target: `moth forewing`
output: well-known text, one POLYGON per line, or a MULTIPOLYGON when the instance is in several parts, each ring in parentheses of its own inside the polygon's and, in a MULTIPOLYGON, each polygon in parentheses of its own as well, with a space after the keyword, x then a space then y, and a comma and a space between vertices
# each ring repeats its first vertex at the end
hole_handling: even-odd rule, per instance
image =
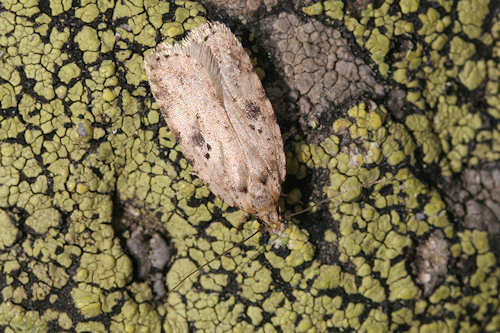
POLYGON ((278 201, 286 172, 282 137, 272 107, 247 54, 239 41, 225 25, 215 22, 205 24, 193 30, 183 42, 173 46, 165 43, 158 46, 155 53, 146 57, 145 62, 146 73, 154 96, 170 129, 174 134, 184 155, 190 162, 200 178, 212 192, 226 202, 260 218, 271 233, 285 228, 277 213, 278 201))

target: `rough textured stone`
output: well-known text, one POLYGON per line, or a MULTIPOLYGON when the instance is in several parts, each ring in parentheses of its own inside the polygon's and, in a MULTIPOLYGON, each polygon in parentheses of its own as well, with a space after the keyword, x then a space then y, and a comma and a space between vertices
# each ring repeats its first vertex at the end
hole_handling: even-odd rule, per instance
POLYGON ((312 129, 323 126, 319 120, 322 114, 326 112, 331 104, 340 105, 365 93, 380 96, 384 94, 384 89, 382 85, 376 82, 372 71, 361 58, 355 57, 339 30, 329 27, 318 21, 312 20, 305 22, 296 15, 289 13, 281 13, 276 17, 267 18, 260 21, 259 29, 256 33, 265 50, 269 54, 277 72, 280 76, 279 80, 267 84, 273 88, 268 90, 269 96, 276 108, 279 116, 288 119, 298 119, 307 134, 312 129), (299 105, 298 109, 294 110, 293 102, 299 105), (289 114, 293 110, 294 114, 289 114))

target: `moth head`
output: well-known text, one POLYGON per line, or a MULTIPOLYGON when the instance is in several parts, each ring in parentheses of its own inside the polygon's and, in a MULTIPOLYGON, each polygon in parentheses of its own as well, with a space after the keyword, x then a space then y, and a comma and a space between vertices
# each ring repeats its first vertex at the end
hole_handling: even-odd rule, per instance
POLYGON ((263 215, 259 214, 267 229, 270 234, 275 234, 280 232, 284 230, 286 226, 285 225, 282 221, 281 216, 278 212, 279 210, 279 206, 277 206, 277 209, 273 209, 268 211, 263 215))

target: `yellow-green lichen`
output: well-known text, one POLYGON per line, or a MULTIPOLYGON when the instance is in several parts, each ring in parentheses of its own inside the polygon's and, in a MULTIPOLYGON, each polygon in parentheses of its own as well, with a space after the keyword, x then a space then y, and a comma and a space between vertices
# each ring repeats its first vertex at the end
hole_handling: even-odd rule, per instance
POLYGON ((18 228, 14 225, 12 220, 4 210, 0 210, 0 230, 2 231, 0 237, 0 249, 4 249, 13 245, 15 242, 19 234, 18 228))
POLYGON ((341 20, 343 17, 343 13, 344 3, 341 1, 332 0, 328 0, 323 2, 324 9, 327 16, 333 19, 341 20))
MULTIPOLYGON (((372 53, 372 58, 382 74, 388 73, 391 68, 394 80, 406 87, 406 100, 426 112, 427 119, 440 121, 434 109, 440 97, 450 94, 450 97, 461 97, 459 84, 469 90, 483 89, 485 81, 487 86, 495 87, 499 75, 493 75, 488 83, 486 59, 481 55, 477 56, 476 45, 491 45, 495 43, 490 32, 482 31, 488 12, 489 1, 481 1, 477 2, 465 0, 459 1, 455 9, 450 1, 438 1, 435 6, 427 6, 419 1, 402 1, 399 5, 401 12, 389 10, 388 4, 383 4, 376 8, 369 4, 361 17, 351 16, 343 17, 347 28, 352 31, 358 44, 372 53), (413 36, 416 34, 424 38, 411 39, 409 43, 400 48, 394 48, 394 59, 389 68, 385 62, 385 47, 380 48, 379 37, 384 36, 389 40, 399 35, 413 36), (420 20, 419 29, 415 32, 412 27, 415 20, 420 20), (447 33, 447 29, 453 30, 453 34, 447 33), (466 39, 459 33, 465 33, 466 39), (431 50, 427 54, 422 50, 431 50), (459 18, 452 22, 453 17, 459 18), (473 42, 475 38, 479 44, 473 42)), ((441 154, 451 144, 439 142, 438 137, 441 133, 435 129, 434 133, 427 131, 414 132, 417 143, 424 152, 425 163, 431 164, 438 163, 445 175, 459 172, 464 166, 460 159, 470 160, 469 165, 476 166, 482 161, 494 161, 497 157, 496 139, 486 144, 480 143, 474 153, 458 146, 452 154, 441 154)), ((489 126, 488 133, 492 135, 498 131, 489 126)), ((479 133, 473 139, 480 141, 479 133)), ((498 18, 494 18, 493 23, 498 22, 498 18)), ((491 108, 489 112, 498 113, 491 108)), ((494 102, 496 96, 489 99, 494 102)))
POLYGON ((372 59, 379 67, 379 71, 384 75, 388 74, 389 67, 384 61, 385 57, 389 50, 390 40, 377 29, 372 32, 372 33, 366 43, 366 47, 370 52, 372 59))
POLYGON ((482 23, 485 17, 489 13, 488 7, 490 0, 459 0, 457 7, 459 21, 462 23, 462 31, 470 38, 478 38, 481 34, 481 29, 482 23))
POLYGON ((403 14, 408 14, 414 12, 418 10, 420 1, 418 0, 402 0, 400 3, 401 10, 403 14))
POLYGON ((479 61, 475 62, 471 61, 466 61, 462 70, 458 76, 463 84, 470 90, 474 90, 484 81, 486 74, 486 67, 484 61, 479 61))
POLYGON ((355 100, 326 112, 331 131, 312 145, 299 135, 287 138, 287 176, 300 181, 280 204, 285 216, 291 206, 311 206, 308 185, 318 195, 331 198, 332 202, 288 223, 289 227, 270 244, 261 232, 242 245, 237 243, 259 229, 258 221, 244 223, 244 213, 229 208, 197 180, 165 125, 148 89, 143 70, 143 50, 156 46, 158 35, 171 42, 206 20, 206 10, 196 1, 82 3, 73 8, 67 0, 52 1, 42 10, 35 2, 5 2, 0 14, 0 107, 0 229, 0 263, 5 282, 1 288, 0 324, 8 331, 144 331, 148 332, 223 331, 396 331, 411 328, 421 331, 498 331, 498 262, 486 231, 464 229, 449 221, 449 210, 437 191, 411 173, 438 165, 445 176, 486 161, 497 161, 500 151, 500 131, 491 119, 500 118, 498 98, 500 71, 495 59, 500 53, 500 24, 488 1, 410 1, 372 3, 333 1, 315 2, 297 10, 309 15, 324 16, 325 24, 345 25, 344 37, 352 36, 360 52, 372 60, 389 92, 395 88, 403 90, 401 109, 355 100), (154 221, 139 221, 164 233, 176 253, 167 271, 161 273, 169 289, 194 270, 236 244, 230 254, 216 260, 162 299, 154 301, 154 287, 147 281, 135 281, 134 269, 118 227, 122 210, 129 202, 153 211, 154 221), (417 246, 437 230, 441 231, 453 259, 447 274, 426 297, 412 260, 417 246), (311 178, 312 169, 322 170, 323 177, 311 178), (401 117, 397 123, 391 119, 395 111, 401 117))
POLYGON ((3 302, 0 306, 0 325, 8 327, 14 332, 27 332, 42 333, 49 332, 48 327, 47 321, 42 319, 37 311, 28 311, 24 310, 21 306, 16 305, 9 302, 3 302))
POLYGON ((306 7, 301 8, 303 9, 301 10, 307 15, 319 15, 323 13, 323 4, 322 2, 318 2, 306 7))

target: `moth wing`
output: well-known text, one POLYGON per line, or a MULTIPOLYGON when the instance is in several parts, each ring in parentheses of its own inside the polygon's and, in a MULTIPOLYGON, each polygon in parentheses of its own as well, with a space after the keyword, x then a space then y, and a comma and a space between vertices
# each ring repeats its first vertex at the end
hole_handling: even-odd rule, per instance
POLYGON ((192 164, 198 175, 213 192, 228 204, 237 206, 251 213, 256 213, 265 220, 267 215, 275 214, 277 201, 281 191, 281 184, 285 177, 285 160, 281 135, 270 103, 244 49, 228 28, 221 24, 208 24, 193 31, 182 45, 172 46, 163 44, 158 47, 156 54, 145 59, 146 70, 155 99, 160 106, 167 123, 176 137, 184 155, 192 164))
POLYGON ((229 121, 237 136, 242 150, 246 156, 249 172, 248 186, 255 188, 255 199, 253 205, 258 210, 274 210, 281 191, 281 183, 285 180, 286 167, 283 144, 279 127, 276 121, 275 114, 258 77, 254 70, 249 57, 237 39, 227 27, 221 24, 212 24, 212 34, 206 40, 206 44, 211 50, 219 65, 219 77, 221 81, 224 105, 229 121))
POLYGON ((234 190, 239 187, 243 187, 247 177, 248 169, 246 158, 239 144, 235 144, 235 133, 228 120, 222 103, 221 88, 217 84, 205 62, 200 62, 198 57, 191 56, 191 54, 203 54, 194 44, 187 47, 174 47, 163 44, 158 47, 156 53, 147 57, 145 61, 145 67, 152 92, 170 129, 174 134, 183 154, 209 189, 229 205, 237 206, 239 194, 234 190))

